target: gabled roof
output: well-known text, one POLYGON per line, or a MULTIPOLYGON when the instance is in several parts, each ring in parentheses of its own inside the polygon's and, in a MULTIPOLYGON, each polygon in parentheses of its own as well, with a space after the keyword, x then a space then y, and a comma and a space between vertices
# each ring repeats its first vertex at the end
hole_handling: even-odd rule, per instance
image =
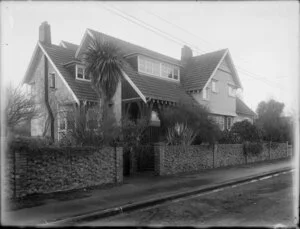
MULTIPOLYGON (((137 89, 141 94, 143 98, 159 100, 177 103, 177 102, 195 104, 193 98, 186 93, 184 89, 179 82, 175 82, 168 80, 161 79, 153 77, 140 74, 132 68, 133 67, 129 64, 125 66, 124 71, 128 77, 131 82, 135 85, 137 89)), ((42 49, 45 53, 45 55, 49 57, 68 85, 74 93, 78 100, 98 101, 98 97, 96 93, 92 88, 90 82, 76 80, 75 77, 66 66, 66 63, 76 62, 75 55, 75 50, 69 49, 59 46, 53 44, 49 45, 38 43, 42 49)), ((24 83, 28 77, 28 73, 25 77, 24 83)))
POLYGON ((236 100, 236 113, 239 114, 251 116, 256 116, 256 113, 251 110, 241 99, 237 97, 236 100))
POLYGON ((223 49, 214 52, 208 53, 198 56, 193 57, 188 61, 186 67, 185 65, 184 71, 182 77, 182 83, 184 87, 187 91, 197 90, 201 90, 205 87, 209 80, 213 76, 223 60, 226 58, 228 59, 231 66, 232 71, 234 79, 238 87, 242 87, 236 71, 233 65, 230 54, 228 49, 223 49))
POLYGON ((142 54, 150 57, 177 65, 181 66, 181 64, 180 60, 170 57, 154 51, 145 48, 119 39, 105 34, 91 29, 87 29, 86 33, 84 36, 78 51, 78 53, 76 53, 76 57, 81 57, 79 56, 83 53, 82 52, 81 50, 85 50, 86 46, 89 41, 89 36, 90 36, 97 39, 102 40, 113 43, 114 44, 119 47, 125 56, 127 55, 136 54, 142 54))

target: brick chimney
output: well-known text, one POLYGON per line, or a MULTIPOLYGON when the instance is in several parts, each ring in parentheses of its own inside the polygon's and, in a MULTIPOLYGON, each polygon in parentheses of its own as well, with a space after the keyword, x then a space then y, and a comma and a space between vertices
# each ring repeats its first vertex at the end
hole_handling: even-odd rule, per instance
POLYGON ((193 53, 191 48, 185 45, 184 46, 181 50, 181 61, 185 63, 192 57, 193 57, 193 53))
POLYGON ((45 44, 51 44, 51 33, 50 26, 47 21, 46 21, 42 23, 39 28, 39 41, 45 44))

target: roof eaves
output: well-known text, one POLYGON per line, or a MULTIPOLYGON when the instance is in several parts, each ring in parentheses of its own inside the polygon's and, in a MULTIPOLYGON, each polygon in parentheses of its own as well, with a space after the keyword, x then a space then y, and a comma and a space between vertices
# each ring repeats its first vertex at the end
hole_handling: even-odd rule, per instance
POLYGON ((240 88, 243 89, 241 82, 236 69, 233 63, 233 60, 229 51, 228 49, 228 56, 231 63, 231 65, 235 75, 236 75, 237 80, 240 88))
POLYGON ((146 98, 142 93, 140 90, 134 83, 127 74, 123 71, 122 72, 124 77, 133 88, 145 103, 147 103, 147 99, 146 98))

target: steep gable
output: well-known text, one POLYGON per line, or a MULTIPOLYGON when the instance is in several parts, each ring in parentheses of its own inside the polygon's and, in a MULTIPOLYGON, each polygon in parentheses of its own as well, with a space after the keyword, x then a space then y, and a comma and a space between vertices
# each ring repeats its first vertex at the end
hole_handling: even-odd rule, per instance
POLYGON ((241 87, 241 84, 239 78, 235 69, 228 49, 225 49, 214 52, 208 53, 198 56, 192 57, 188 62, 184 69, 182 77, 182 83, 186 91, 202 90, 209 82, 209 81, 214 75, 217 71, 219 69, 227 71, 231 74, 235 83, 237 87, 241 87))
POLYGON ((201 90, 205 85, 217 67, 221 60, 224 56, 226 52, 226 49, 222 50, 221 50, 214 52, 205 54, 198 56, 192 57, 187 64, 184 69, 182 76, 182 83, 185 89, 185 90, 189 91, 196 90, 201 90))

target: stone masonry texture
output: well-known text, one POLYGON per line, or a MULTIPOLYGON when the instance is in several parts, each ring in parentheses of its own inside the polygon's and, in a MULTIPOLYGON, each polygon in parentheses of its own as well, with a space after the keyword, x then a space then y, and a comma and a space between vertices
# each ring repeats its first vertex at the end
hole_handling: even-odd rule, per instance
POLYGON ((100 149, 88 147, 83 147, 79 148, 71 147, 60 148, 56 147, 45 147, 34 151, 24 149, 9 152, 6 159, 7 166, 6 173, 6 194, 10 197, 19 197, 35 193, 48 193, 75 189, 111 183, 123 183, 123 149, 110 147, 100 149))
POLYGON ((217 144, 212 147, 206 146, 177 146, 155 145, 155 169, 154 173, 161 176, 189 172, 199 171, 207 169, 253 163, 263 161, 277 159, 288 157, 292 155, 292 148, 285 143, 264 143, 262 152, 257 155, 250 155, 246 156, 244 153, 242 144, 217 144))

